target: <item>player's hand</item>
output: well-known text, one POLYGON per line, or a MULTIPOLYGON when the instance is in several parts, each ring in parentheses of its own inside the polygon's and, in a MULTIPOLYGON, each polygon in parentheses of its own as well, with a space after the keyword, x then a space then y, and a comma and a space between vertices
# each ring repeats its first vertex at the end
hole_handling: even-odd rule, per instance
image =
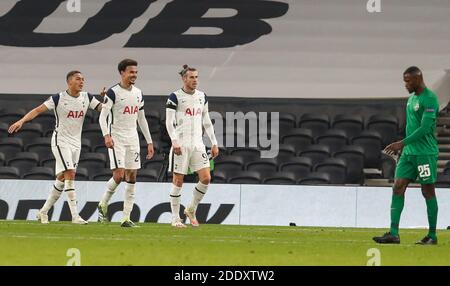
POLYGON ((217 145, 213 145, 211 149, 211 155, 213 159, 217 157, 219 154, 219 149, 217 145))
POLYGON ((385 147, 384 151, 389 155, 393 155, 396 154, 403 149, 404 145, 402 141, 399 141, 392 143, 385 147))
POLYGON ((148 144, 147 147, 147 154, 146 159, 149 160, 153 157, 154 153, 154 151, 153 144, 148 144))
POLYGON ((172 143, 173 152, 177 155, 181 155, 182 154, 181 147, 181 146, 176 143, 172 143))
POLYGON ((103 97, 106 95, 106 88, 105 86, 101 92, 100 91, 100 96, 103 97))
POLYGON ((23 121, 21 120, 19 120, 13 124, 9 127, 8 132, 11 134, 20 130, 23 124, 23 121))
POLYGON ((105 146, 108 148, 113 148, 114 146, 114 142, 111 136, 109 135, 105 135, 104 138, 105 142, 105 146))

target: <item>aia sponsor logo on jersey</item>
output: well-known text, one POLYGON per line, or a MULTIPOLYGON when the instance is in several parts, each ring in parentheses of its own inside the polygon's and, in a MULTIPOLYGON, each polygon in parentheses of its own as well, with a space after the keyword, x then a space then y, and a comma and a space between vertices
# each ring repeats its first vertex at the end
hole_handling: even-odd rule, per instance
POLYGON ((138 113, 138 106, 125 106, 123 113, 124 114, 134 114, 138 113))
POLYGON ((201 115, 202 113, 201 108, 187 108, 185 112, 185 116, 192 116, 201 115))
POLYGON ((84 116, 84 111, 69 111, 67 117, 68 118, 75 118, 73 119, 83 118, 84 116))

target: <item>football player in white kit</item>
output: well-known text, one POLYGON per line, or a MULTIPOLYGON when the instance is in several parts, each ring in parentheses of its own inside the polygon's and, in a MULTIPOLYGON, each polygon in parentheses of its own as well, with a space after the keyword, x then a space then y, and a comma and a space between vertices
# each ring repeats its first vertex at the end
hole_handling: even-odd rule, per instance
MULTIPOLYGON (((56 161, 55 174, 56 172, 56 179, 50 194, 43 207, 39 211, 37 217, 44 224, 48 224, 48 211, 60 197, 63 190, 67 196, 67 199, 72 217, 72 223, 79 224, 88 224, 78 215, 76 196, 74 182, 81 149, 81 136, 84 119, 88 108, 101 112, 102 104, 89 93, 82 91, 84 84, 84 78, 80 71, 71 71, 67 74, 66 79, 68 86, 67 90, 52 96, 42 104, 29 112, 22 118, 10 126, 9 133, 18 132, 23 124, 32 120, 40 114, 49 110, 53 110, 55 115, 56 122, 51 141, 51 149, 56 161)), ((105 88, 101 93, 103 97, 105 93, 105 88)))
POLYGON ((204 92, 197 90, 198 82, 198 71, 194 68, 184 65, 183 69, 180 73, 183 83, 183 87, 170 95, 166 105, 166 127, 172 142, 172 145, 169 156, 169 169, 173 174, 173 183, 170 195, 170 200, 172 215, 172 226, 180 228, 187 227, 181 222, 180 215, 180 207, 181 193, 184 177, 188 172, 188 168, 199 175, 199 181, 193 191, 193 196, 192 200, 184 212, 189 219, 191 225, 195 227, 199 226, 196 216, 196 209, 206 193, 211 180, 209 159, 202 139, 203 127, 212 144, 211 153, 213 158, 217 157, 219 151, 208 109, 208 99, 204 92))
POLYGON ((107 189, 98 207, 99 215, 99 222, 108 222, 107 212, 108 203, 116 189, 123 179, 126 181, 123 211, 122 227, 133 227, 137 226, 130 220, 130 215, 134 204, 135 196, 135 186, 137 171, 141 167, 139 138, 137 128, 138 123, 147 143, 147 154, 146 159, 152 159, 154 151, 152 140, 144 110, 144 102, 142 91, 134 85, 137 78, 137 61, 129 59, 124 59, 118 65, 118 69, 121 76, 121 82, 112 87, 107 91, 99 120, 103 135, 105 140, 105 144, 108 149, 110 161, 110 166, 113 171, 113 176, 107 183, 107 189))

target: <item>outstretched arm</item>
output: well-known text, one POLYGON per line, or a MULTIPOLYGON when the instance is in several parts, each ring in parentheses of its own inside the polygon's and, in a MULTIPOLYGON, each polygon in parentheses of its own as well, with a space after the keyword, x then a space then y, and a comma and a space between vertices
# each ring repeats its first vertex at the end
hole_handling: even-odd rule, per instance
POLYGON ((17 121, 9 127, 8 132, 11 134, 20 130, 23 124, 27 122, 32 120, 40 114, 49 110, 45 104, 42 104, 37 107, 33 109, 25 115, 19 120, 17 121))

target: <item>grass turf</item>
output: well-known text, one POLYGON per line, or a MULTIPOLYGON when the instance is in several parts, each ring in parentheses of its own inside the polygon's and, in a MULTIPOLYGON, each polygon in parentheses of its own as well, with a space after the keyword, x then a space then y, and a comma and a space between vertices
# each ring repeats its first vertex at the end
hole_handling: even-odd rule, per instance
POLYGON ((81 265, 265 265, 366 265, 369 259, 368 250, 375 247, 380 251, 381 265, 450 265, 450 231, 442 230, 438 232, 439 245, 435 246, 421 246, 413 244, 427 233, 425 229, 401 229, 401 245, 378 245, 372 241, 372 236, 382 234, 383 230, 373 229, 257 226, 202 225, 198 228, 175 229, 167 224, 141 223, 139 228, 121 228, 118 223, 79 225, 73 225, 68 222, 53 222, 47 226, 34 221, 0 221, 0 265, 65 265, 71 257, 67 256, 67 249, 76 248, 80 250, 81 265))

